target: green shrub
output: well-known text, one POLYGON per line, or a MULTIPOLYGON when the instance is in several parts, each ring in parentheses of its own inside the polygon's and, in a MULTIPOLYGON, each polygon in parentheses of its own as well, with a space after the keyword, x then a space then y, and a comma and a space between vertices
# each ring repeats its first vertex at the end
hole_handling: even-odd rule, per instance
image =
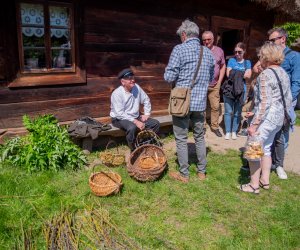
POLYGON ((290 46, 300 37, 300 23, 288 22, 283 25, 279 26, 285 29, 288 32, 287 45, 290 46))
POLYGON ((5 145, 0 148, 0 162, 6 162, 18 167, 26 168, 30 172, 35 171, 52 170, 57 171, 60 169, 76 169, 82 167, 86 162, 86 158, 79 148, 71 141, 66 128, 58 125, 58 122, 53 115, 38 116, 37 118, 31 120, 27 115, 23 115, 23 123, 29 132, 27 136, 13 138, 5 143, 5 145))

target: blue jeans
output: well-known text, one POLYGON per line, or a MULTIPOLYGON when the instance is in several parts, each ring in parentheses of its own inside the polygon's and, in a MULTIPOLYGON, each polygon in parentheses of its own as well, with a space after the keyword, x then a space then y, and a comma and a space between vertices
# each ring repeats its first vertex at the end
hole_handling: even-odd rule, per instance
POLYGON ((227 133, 233 132, 237 132, 241 117, 242 106, 238 100, 236 99, 232 99, 225 96, 223 96, 225 111, 224 115, 225 131, 227 133), (233 118, 232 120, 232 116, 233 114, 233 118))

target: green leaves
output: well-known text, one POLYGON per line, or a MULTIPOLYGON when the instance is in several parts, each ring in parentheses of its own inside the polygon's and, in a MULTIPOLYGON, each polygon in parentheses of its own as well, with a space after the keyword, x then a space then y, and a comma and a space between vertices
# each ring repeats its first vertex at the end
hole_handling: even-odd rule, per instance
POLYGON ((58 122, 53 115, 38 116, 37 118, 31 120, 27 115, 23 115, 23 123, 29 132, 29 134, 23 137, 14 138, 8 141, 4 146, 0 148, 0 163, 5 161, 17 167, 21 167, 27 169, 28 172, 48 170, 57 171, 61 169, 74 169, 81 168, 87 161, 85 156, 81 151, 70 139, 66 128, 58 125, 58 122))
POLYGON ((287 44, 289 46, 295 42, 296 42, 297 39, 300 38, 300 23, 288 22, 283 25, 279 26, 285 29, 288 33, 287 44))

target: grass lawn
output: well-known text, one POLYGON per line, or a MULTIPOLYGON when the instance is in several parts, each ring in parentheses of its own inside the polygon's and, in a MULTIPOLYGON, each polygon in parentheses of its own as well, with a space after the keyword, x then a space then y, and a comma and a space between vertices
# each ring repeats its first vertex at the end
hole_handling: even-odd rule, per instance
MULTIPOLYGON (((61 171, 56 173, 48 172, 28 174, 22 170, 3 165, 0 170, 0 249, 13 249, 16 241, 22 234, 22 228, 27 229, 31 228, 37 239, 37 249, 45 249, 44 237, 42 233, 42 224, 53 216, 59 214, 64 207, 73 210, 88 208, 92 206, 106 209, 109 213, 112 220, 124 233, 135 241, 143 249, 300 249, 300 201, 300 177, 289 173, 289 179, 285 181, 281 180, 273 173, 271 179, 271 191, 261 190, 260 196, 240 192, 236 187, 240 182, 247 183, 247 174, 239 172, 242 162, 239 152, 229 151, 225 154, 208 153, 208 179, 202 183, 196 178, 195 165, 192 163, 190 183, 184 184, 173 181, 166 174, 158 181, 151 183, 139 183, 128 176, 126 169, 121 167, 112 169, 122 175, 124 187, 120 195, 102 198, 92 195, 87 181, 92 170, 86 169, 74 172, 61 171)), ((176 164, 173 149, 167 152, 169 169, 174 171, 176 164)), ((89 157, 91 161, 97 157, 97 153, 93 153, 89 157)))
POLYGON ((295 111, 297 116, 296 121, 296 125, 299 126, 300 126, 300 110, 297 110, 295 111))

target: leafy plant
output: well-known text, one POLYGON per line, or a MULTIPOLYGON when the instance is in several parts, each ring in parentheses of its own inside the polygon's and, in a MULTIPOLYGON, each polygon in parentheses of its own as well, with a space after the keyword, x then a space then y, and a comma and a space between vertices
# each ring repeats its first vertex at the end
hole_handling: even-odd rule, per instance
POLYGON ((288 32, 287 45, 290 46, 299 38, 300 38, 300 23, 288 22, 283 25, 279 26, 285 29, 288 32))
POLYGON ((23 115, 23 123, 29 132, 29 134, 23 137, 14 138, 6 142, 6 143, 0 150, 1 155, 0 162, 8 162, 15 166, 26 168, 29 172, 47 170, 47 169, 57 171, 60 169, 74 169, 82 167, 86 162, 86 157, 81 151, 70 139, 66 128, 59 126, 56 118, 52 115, 48 115, 40 116, 32 120, 27 115, 23 115))

